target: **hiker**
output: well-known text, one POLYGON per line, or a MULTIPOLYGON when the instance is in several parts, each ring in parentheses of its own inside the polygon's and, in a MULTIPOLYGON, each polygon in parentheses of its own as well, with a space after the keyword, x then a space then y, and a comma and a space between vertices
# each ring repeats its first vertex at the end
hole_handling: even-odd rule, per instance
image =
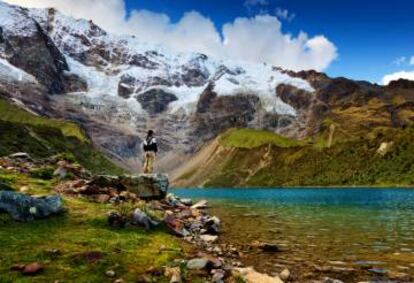
POLYGON ((153 171, 153 166, 156 154, 158 150, 156 140, 154 136, 154 132, 150 129, 147 134, 146 138, 143 143, 144 157, 144 173, 152 173, 153 171))

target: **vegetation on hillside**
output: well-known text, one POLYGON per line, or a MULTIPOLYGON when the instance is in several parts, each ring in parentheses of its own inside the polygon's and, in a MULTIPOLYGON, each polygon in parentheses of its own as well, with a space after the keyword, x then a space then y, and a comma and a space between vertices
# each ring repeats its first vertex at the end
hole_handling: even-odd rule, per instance
POLYGON ((252 130, 244 131, 234 130, 218 139, 219 144, 207 164, 197 164, 199 170, 192 170, 187 172, 174 182, 180 186, 233 187, 238 187, 315 186, 409 186, 414 185, 414 149, 411 144, 414 139, 414 128, 409 126, 404 129, 399 129, 386 128, 377 132, 375 138, 364 137, 351 139, 339 139, 330 147, 324 146, 324 138, 317 139, 318 143, 310 144, 303 144, 284 142, 280 144, 268 140, 279 141, 280 136, 270 133, 265 134, 266 143, 256 147, 252 146, 251 141, 256 139, 259 145, 264 134, 252 130), (392 145, 384 155, 377 153, 381 145, 392 141, 392 145), (237 138, 247 134, 252 136, 249 138, 237 138), (241 144, 246 140, 246 145, 241 144), (233 143, 233 147, 228 146, 233 143))
POLYGON ((124 171, 115 165, 95 148, 79 125, 70 122, 45 118, 34 115, 0 98, 0 156, 11 154, 17 152, 26 152, 36 158, 43 158, 58 154, 63 154, 77 161, 84 167, 95 173, 121 174, 124 171))

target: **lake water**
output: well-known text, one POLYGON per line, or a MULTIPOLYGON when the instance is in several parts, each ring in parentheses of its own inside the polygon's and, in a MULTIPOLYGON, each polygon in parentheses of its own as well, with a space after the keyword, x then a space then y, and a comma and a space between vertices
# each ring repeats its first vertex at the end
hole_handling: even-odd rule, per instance
POLYGON ((270 273, 279 271, 286 266, 293 271, 296 282, 306 282, 326 276, 341 279, 347 282, 357 282, 361 280, 392 280, 392 282, 413 282, 414 268, 414 189, 330 188, 299 189, 295 188, 284 188, 282 189, 174 189, 174 193, 181 197, 209 200, 212 206, 210 213, 219 216, 223 223, 223 232, 220 240, 224 243, 235 243, 241 248, 255 241, 270 242, 278 244, 284 251, 276 254, 257 253, 253 254, 246 253, 242 258, 243 263, 254 265, 260 270, 270 273))

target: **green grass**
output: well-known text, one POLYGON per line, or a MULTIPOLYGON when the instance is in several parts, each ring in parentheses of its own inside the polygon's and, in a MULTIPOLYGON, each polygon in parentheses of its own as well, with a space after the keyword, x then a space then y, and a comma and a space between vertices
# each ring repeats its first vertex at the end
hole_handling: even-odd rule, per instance
POLYGON ((60 129, 64 136, 70 137, 74 137, 78 139, 82 142, 89 142, 88 139, 83 131, 78 125, 74 123, 61 120, 50 119, 42 117, 36 116, 10 103, 5 100, 0 98, 0 119, 3 121, 7 121, 12 123, 23 124, 33 126, 45 126, 51 128, 60 129))
POLYGON ((302 144, 302 142, 293 140, 274 133, 267 131, 244 128, 242 129, 232 129, 228 131, 221 136, 219 140, 220 144, 226 147, 245 148, 251 149, 259 147, 265 145, 274 145, 285 148, 291 147, 298 146, 302 144))
POLYGON ((93 146, 81 128, 75 123, 38 117, 17 107, 0 98, 0 156, 4 156, 13 153, 21 151, 29 153, 32 157, 39 158, 43 158, 58 154, 63 154, 67 156, 71 156, 84 167, 94 173, 119 174, 123 173, 123 170, 114 164, 93 146))
MULTIPOLYGON (((28 223, 20 223, 14 221, 4 214, 0 214, 0 282, 53 282, 57 280, 64 282, 112 282, 117 278, 122 278, 127 282, 134 282, 150 268, 161 269, 163 265, 168 265, 176 258, 183 257, 181 242, 176 238, 168 234, 162 227, 148 232, 138 227, 129 227, 122 229, 113 229, 108 226, 106 220, 106 213, 113 208, 109 205, 92 203, 84 199, 74 198, 65 198, 64 203, 67 211, 61 215, 28 223), (33 277, 26 277, 15 271, 11 271, 10 267, 16 264, 25 264, 32 262, 40 262, 46 267, 42 273, 33 277), (92 251, 96 251, 103 254, 102 258, 95 262, 89 261, 79 254, 92 251), (113 270, 118 274, 115 278, 109 278, 104 274, 108 269, 113 270), (58 255, 49 252, 53 249, 60 250, 58 255)), ((50 193, 57 180, 42 180, 18 173, 12 173, 2 170, 0 174, 0 180, 4 181, 17 189, 24 185, 29 187, 29 193, 38 194, 50 193)), ((161 277, 159 282, 165 282, 165 279, 161 277)))
MULTIPOLYGON (((198 171, 190 171, 193 180, 200 182, 195 184, 186 184, 186 186, 196 186, 203 185, 207 187, 266 187, 289 186, 408 186, 414 186, 414 149, 411 144, 414 139, 414 128, 408 127, 404 130, 399 128, 383 130, 377 133, 375 138, 368 137, 349 140, 344 139, 333 144, 331 148, 317 146, 313 144, 291 147, 285 147, 269 143, 256 147, 239 146, 233 147, 226 146, 204 166, 198 171), (384 156, 376 154, 381 142, 395 142, 389 153, 384 156)), ((252 139, 256 139, 256 132, 252 131, 252 139)))

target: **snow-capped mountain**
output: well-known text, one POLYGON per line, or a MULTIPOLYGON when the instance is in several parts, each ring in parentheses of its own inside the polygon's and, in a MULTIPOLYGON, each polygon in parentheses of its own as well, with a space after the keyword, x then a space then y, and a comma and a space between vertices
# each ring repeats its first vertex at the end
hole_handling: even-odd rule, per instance
POLYGON ((309 117, 298 111, 300 107, 289 104, 289 99, 282 99, 275 90, 281 87, 311 95, 314 90, 308 81, 266 64, 254 64, 211 58, 203 54, 173 52, 161 46, 147 44, 132 36, 111 35, 90 21, 69 17, 53 9, 25 9, 0 2, 0 82, 5 92, 40 112, 79 121, 86 129, 94 141, 115 158, 133 165, 140 157, 139 143, 146 130, 153 127, 160 138, 163 156, 172 167, 182 152, 193 152, 204 142, 230 127, 245 127, 264 128, 288 135, 300 136, 309 117), (27 86, 37 90, 27 94, 27 86), (19 91, 10 92, 10 84, 19 91))

